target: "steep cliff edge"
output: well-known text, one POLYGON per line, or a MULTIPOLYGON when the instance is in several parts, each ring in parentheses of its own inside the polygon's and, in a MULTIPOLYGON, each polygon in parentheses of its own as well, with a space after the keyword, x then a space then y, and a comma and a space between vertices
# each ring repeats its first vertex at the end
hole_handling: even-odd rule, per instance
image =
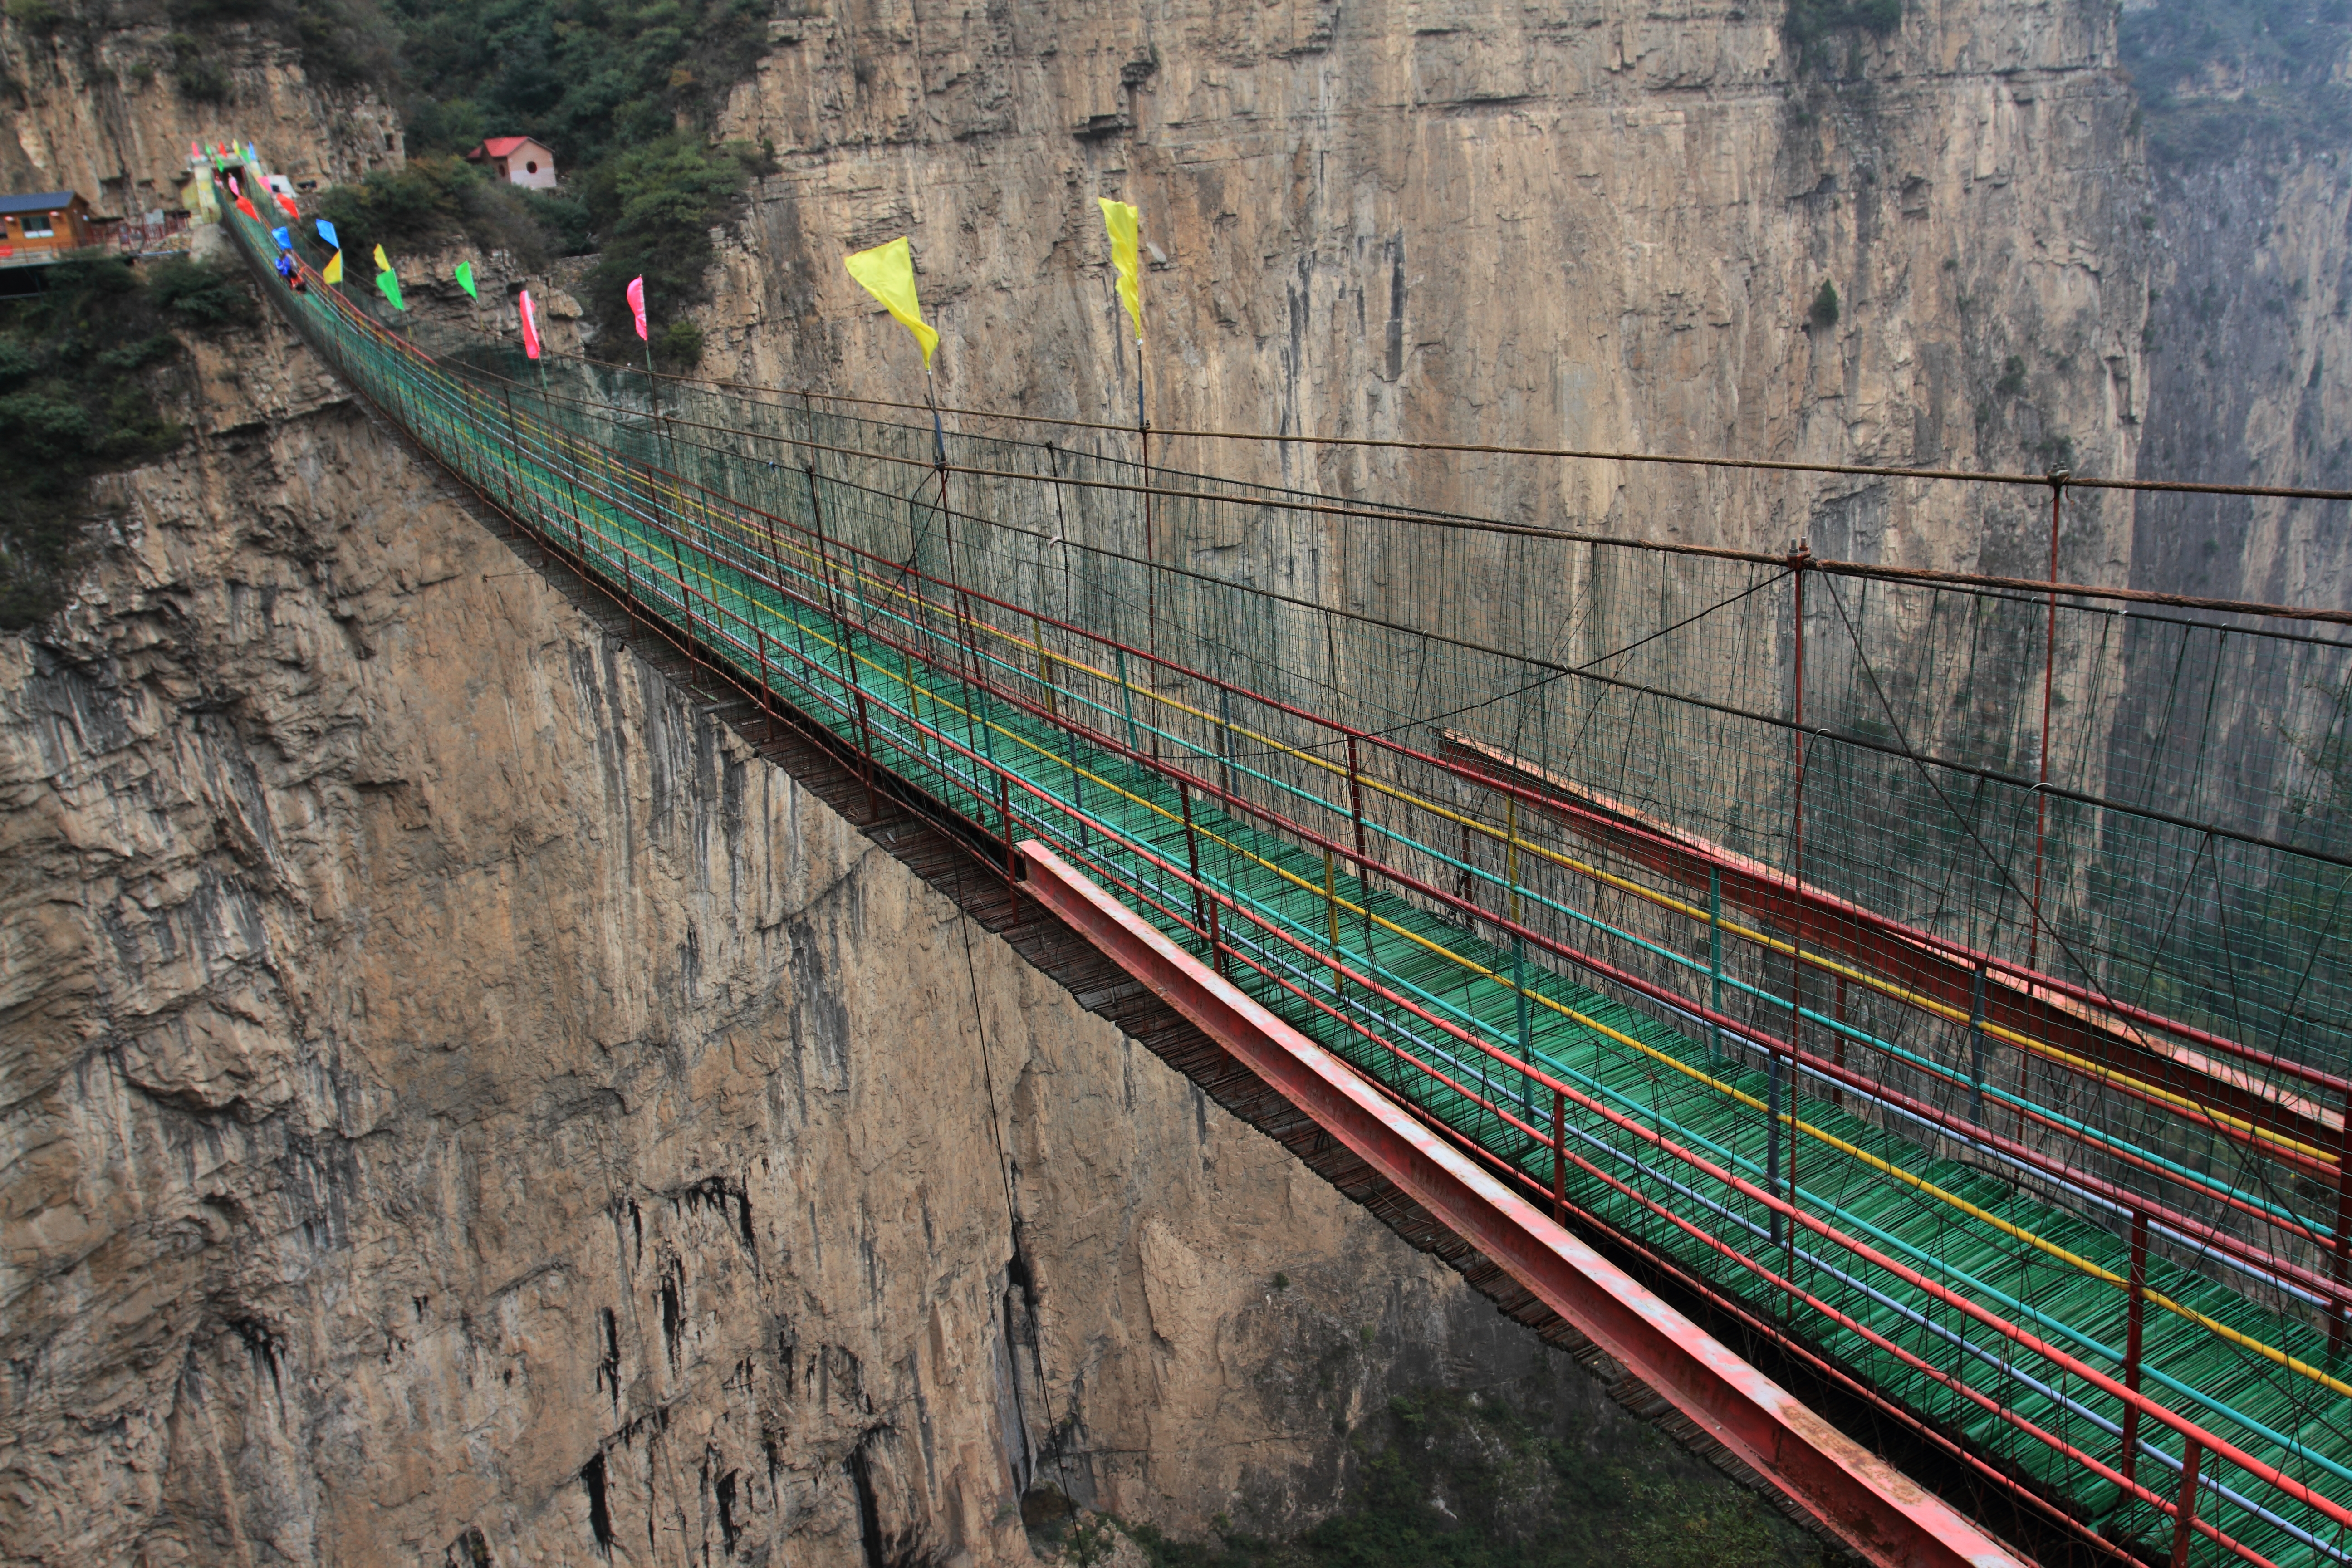
POLYGON ((1036 974, 587 623, 356 413, 276 328, 211 352, 190 448, 109 484, 117 532, 74 607, 41 638, 4 643, 5 781, 8 1379, 0 1451, 11 1550, 37 1561, 414 1561, 481 1539, 497 1562, 695 1561, 726 1548, 759 1562, 787 1540, 839 1561, 879 1536, 1026 1561, 1017 1499, 1032 1478, 1179 1530, 1216 1514, 1277 1529, 1326 1504, 1351 1425, 1397 1390, 1551 1377, 1587 1404, 1598 1391, 1324 1186, 1036 974))
MULTIPOLYGON (((1454 0, 1264 6, 1188 0, 1123 10, 1034 1, 983 8, 824 4, 779 23, 757 79, 737 89, 724 130, 772 146, 782 172, 760 183, 708 325, 708 365, 754 382, 910 397, 913 358, 840 268, 842 251, 908 232, 941 329, 940 393, 962 405, 1132 423, 1134 354, 1112 296, 1095 196, 1122 196, 1143 209, 1151 420, 1170 427, 2114 473, 2136 462, 2147 258, 2145 174, 2109 6, 2070 0, 1916 5, 1884 40, 1855 31, 1794 58, 1780 6, 1582 5, 1536 11, 1454 0)), ((1948 487, 1698 475, 1601 464, 1456 460, 1168 440, 1160 459, 1533 522, 1772 549, 1801 534, 1838 553, 1923 565, 2040 570, 2047 538, 2033 497, 1989 499, 1948 487)), ((2110 581, 2127 569, 2129 508, 2091 500, 2072 510, 2067 571, 2110 581)), ((1328 540, 1265 564, 1319 596, 1363 591, 1320 576, 1328 540)))
MULTIPOLYGON (((273 325, 197 353, 182 452, 103 485, 104 535, 71 607, 37 637, 0 642, 0 1042, 5 1071, 0 1531, 38 1562, 878 1561, 927 1548, 1024 1562, 1020 1495, 1034 1480, 1175 1531, 1293 1529, 1327 1510, 1372 1415, 1423 1386, 1538 1388, 1598 1411, 1599 1390, 1038 976, 622 649, 461 511, 273 325)), ((839 275, 839 251, 912 228, 949 340, 942 390, 974 405, 1123 420, 1132 395, 1093 226, 1096 193, 1141 200, 1151 237, 1157 422, 1927 461, 2131 463, 2145 264, 2133 142, 2105 13, 2076 5, 1934 5, 1801 77, 1771 15, 1595 8, 1542 23, 1461 5, 1354 8, 796 7, 728 128, 777 145, 707 321, 718 369, 866 393, 909 388, 906 347, 839 275), (2025 334, 2066 352, 1996 397, 2025 334)), ((2037 521, 1899 488, 1664 482, 1609 468, 1400 464, 1244 448, 1269 475, 1531 519, 1999 569, 2032 560, 2037 521)), ((365 100, 309 94, 291 62, 256 44, 219 112, 38 38, 5 22, 0 49, 25 91, 20 178, 166 182, 189 133, 315 141, 328 178, 397 155, 397 127, 365 100)), ((2124 561, 2128 526, 2085 507, 2069 567, 2095 576, 2124 561)))
MULTIPOLYGON (((2161 255, 2149 324, 2149 423, 2139 462, 2147 477, 2332 489, 2352 488, 2352 408, 2344 371, 2352 364, 2352 88, 2345 81, 2352 29, 2326 8, 2245 0, 2204 13, 2168 2, 2135 7, 2126 23, 2150 102, 2155 229, 2161 255)), ((2138 506, 2133 571, 2140 585, 2297 605, 2352 605, 2352 537, 2343 503, 2272 499, 2145 496, 2138 506)))

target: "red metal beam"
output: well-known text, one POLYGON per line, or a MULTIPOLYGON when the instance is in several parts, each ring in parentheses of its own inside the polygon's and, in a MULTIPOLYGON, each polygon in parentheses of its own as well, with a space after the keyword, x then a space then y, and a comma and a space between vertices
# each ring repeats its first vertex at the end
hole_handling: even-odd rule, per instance
POLYGON ((2025 1568, 2020 1560, 1936 1498, 1850 1439, 1661 1300, 1399 1110, 1356 1073, 1165 938, 1041 843, 1021 844, 1024 889, 1214 1039, 1378 1173, 1480 1251, 1864 1558, 1886 1568, 2025 1568))
MULTIPOLYGON (((1723 904, 1786 932, 1802 929, 1807 951, 1854 963, 1964 1019, 1972 1009, 1978 968, 1952 947, 1812 887, 1566 784, 1555 775, 1474 739, 1445 731, 1441 742, 1441 759, 1540 798, 1538 808, 1595 846, 1697 891, 1718 877, 1723 904)), ((2200 1032, 2153 1020, 2147 1028, 2035 981, 2022 980, 1992 964, 1982 993, 1986 1023, 2152 1085, 2195 1105, 2332 1152, 2344 1128, 2342 1110, 2315 1096, 2327 1075, 2238 1047, 2246 1067, 2202 1046, 2200 1032), (2264 1081, 2264 1069, 2299 1081, 2291 1085, 2264 1081), (2176 1044, 2159 1037, 2167 1032, 2194 1044, 2176 1044)), ((2166 1108, 2327 1180, 2336 1173, 2331 1161, 2294 1155, 2190 1110, 2166 1108)))

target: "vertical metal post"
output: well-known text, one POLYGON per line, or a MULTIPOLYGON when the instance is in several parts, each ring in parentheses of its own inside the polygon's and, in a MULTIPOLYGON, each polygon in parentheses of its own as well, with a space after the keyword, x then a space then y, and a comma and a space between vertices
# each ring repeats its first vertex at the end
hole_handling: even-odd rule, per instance
POLYGON ((774 738, 774 702, 769 675, 769 661, 764 627, 755 618, 753 625, 757 644, 761 691, 764 738, 772 743, 774 738))
MULTIPOLYGON (((698 637, 691 594, 682 563, 682 557, 675 531, 662 527, 662 534, 669 545, 680 598, 680 610, 686 621, 686 645, 690 663, 699 676, 702 662, 696 651, 698 637)), ((658 518, 658 502, 655 501, 657 528, 661 528, 658 518)), ((648 479, 648 493, 651 493, 650 474, 648 479)))
POLYGON ((1348 773, 1350 808, 1354 830, 1354 843, 1360 876, 1368 869, 1368 860, 1364 809, 1360 776, 1357 738, 1351 734, 1347 741, 1348 773))
MULTIPOLYGON (((2038 784, 2046 785, 2049 776, 2049 752, 2054 672, 2054 646, 2059 542, 2063 489, 2070 474, 2065 470, 2054 470, 2048 476, 2051 488, 2048 580, 2053 585, 2047 601, 2044 673, 2038 784)), ((2035 850, 2029 914, 2029 946, 2027 965, 2030 970, 2037 965, 2044 868, 2044 853, 2048 797, 2046 790, 2037 788, 2035 850)))
POLYGON ((2343 1300, 2348 1278, 2352 1278, 2352 1091, 2348 1091, 2342 1105, 2336 1152, 2336 1196, 2330 1251, 2331 1279, 2336 1289, 2328 1307, 2328 1354, 2331 1363, 2341 1352, 2348 1329, 2343 1300))
POLYGON ((1969 1032, 1970 1064, 1970 1119, 1979 1125, 1983 1125, 1984 1067, 1984 1010, 1986 978, 1986 964, 1980 960, 1972 973, 1969 1032))
POLYGON ((1552 1096, 1551 1141, 1552 1161, 1552 1213, 1555 1223, 1565 1226, 1564 1177, 1564 1095, 1559 1089, 1554 1089, 1552 1096))
POLYGON ((1209 942, 1213 964, 1223 969, 1213 925, 1213 900, 1209 898, 1202 877, 1196 829, 1191 805, 1189 787, 1181 778, 1176 784, 1185 833, 1189 871, 1192 885, 1196 927, 1209 942))
POLYGON ((2180 1486, 2175 1510, 2175 1527, 2168 1568, 2186 1568, 2189 1543, 2193 1533, 2198 1500, 2201 1461, 2204 1456, 2204 1446, 2195 1438, 2187 1438, 2182 1466, 2180 1486))
MULTIPOLYGON (((1327 905, 1327 923, 1329 946, 1336 963, 1340 952, 1337 910, 1334 854, 1327 847, 1323 852, 1324 868, 1324 883, 1327 905)), ((1335 969, 1334 979, 1335 993, 1339 987, 1339 978, 1335 969)))
POLYGON ((1042 625, 1038 616, 1031 616, 1033 629, 1033 643, 1036 657, 1037 677, 1049 719, 1058 720, 1055 688, 1048 658, 1043 644, 1042 625))
MULTIPOLYGON (((1723 1002, 1722 938, 1720 867, 1710 866, 1708 904, 1710 951, 1710 1012, 1720 1016, 1723 1002)), ((1711 1047, 1719 1058, 1722 1051, 1721 1029, 1719 1024, 1710 1023, 1711 1047)))
POLYGON ((1356 736, 1348 736, 1347 755, 1350 809, 1353 824, 1353 838, 1360 885, 1363 892, 1363 920, 1368 967, 1377 967, 1373 937, 1374 919, 1371 904, 1371 884, 1367 846, 1366 826, 1356 736))
MULTIPOLYGON (((2126 1343, 2123 1380, 2126 1388, 2137 1394, 2140 1385, 2145 1310, 2146 1268, 2149 1222, 2145 1212, 2136 1207, 2131 1215, 2130 1248, 2127 1281, 2127 1313, 2126 1343)), ((2126 1404, 2121 1425, 2122 1454, 2119 1468, 2126 1481, 2134 1479, 2138 1445, 2139 1409, 2137 1404, 2126 1404)))
POLYGON ((1133 689, 1129 679, 1126 647, 1121 644, 1117 650, 1117 671, 1122 692, 1124 715, 1129 752, 1139 757, 1141 751, 1137 740, 1137 729, 1133 710, 1133 689))
POLYGON ((1507 796, 1506 859, 1507 916, 1512 927, 1513 988, 1515 995, 1517 1041, 1520 1061, 1528 1061, 1531 1049, 1531 1023, 1524 972, 1524 939, 1518 929, 1522 910, 1517 873, 1517 851, 1516 825, 1517 796, 1507 796))
POLYGON ((1018 881, 1020 878, 1018 842, 1009 799, 1009 784, 1007 775, 1002 769, 994 769, 998 804, 1003 834, 1004 867, 1008 880, 1018 881))
POLYGON ((1231 689, 1221 684, 1219 688, 1219 725, 1217 731, 1221 788, 1229 801, 1234 796, 1231 770, 1231 689))
MULTIPOLYGON (((1803 896, 1803 810, 1805 776, 1804 684, 1805 584, 1810 554, 1801 539, 1790 556, 1793 574, 1793 763, 1790 864, 1790 894, 1797 914, 1791 935, 1790 1017, 1786 1046, 1788 1071, 1791 1074, 1801 1036, 1802 980, 1803 896)), ((1781 1129, 1786 1085, 1781 1049, 1768 1045, 1767 1190, 1777 1197, 1781 1194, 1781 1129)), ((1777 1207, 1769 1214, 1769 1235, 1775 1247, 1784 1244, 1784 1225, 1777 1207)), ((1791 1135, 1789 1198, 1794 1197, 1794 1141, 1791 1135)), ((1785 1244, 1793 1251, 1794 1226, 1785 1226, 1785 1244)))
MULTIPOLYGON (((1833 1018, 1838 1025, 1843 1026, 1847 1022, 1846 978, 1841 973, 1834 981, 1833 1018)), ((1847 1038, 1842 1027, 1833 1032, 1833 1062, 1842 1069, 1847 1063, 1847 1038)), ((1841 1082, 1833 1085, 1831 1094, 1832 1105, 1843 1108, 1844 1089, 1841 1082)))

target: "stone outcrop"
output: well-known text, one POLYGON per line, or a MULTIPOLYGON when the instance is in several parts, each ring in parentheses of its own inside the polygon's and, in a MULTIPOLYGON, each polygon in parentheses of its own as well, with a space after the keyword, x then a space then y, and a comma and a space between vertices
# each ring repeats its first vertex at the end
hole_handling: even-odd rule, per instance
MULTIPOLYGON (((826 4, 783 23, 756 79, 738 89, 723 129, 772 147, 783 172, 761 183, 707 323, 714 367, 754 382, 905 398, 918 387, 910 346, 842 271, 844 251, 909 233, 928 307, 941 326, 940 395, 960 405, 1132 424, 1134 352, 1113 297, 1096 196, 1132 200, 1143 210, 1151 421, 1167 427, 1999 468, 2130 472, 2145 395, 2146 179, 2108 6, 2071 1, 1910 6, 1893 37, 1844 37, 1800 63, 1782 39, 1782 8, 1595 4, 1538 12, 1461 0, 1265 5, 1179 0, 1134 11, 1038 3, 978 8, 826 4)), ((1428 458, 1170 439, 1161 460, 1528 521, 1774 550, 1802 535, 1828 552, 1932 566, 2042 571, 2047 528, 2033 496, 1990 498, 1958 487, 1695 474, 1616 464, 1428 458)), ((2075 507, 2063 549, 2067 573, 2116 581, 2128 566, 2129 507, 2094 500, 2075 507)), ((1354 590, 1315 578, 1328 539, 1288 563, 1314 595, 1354 590)))
POLYGON ((264 148, 271 167, 299 184, 348 182, 374 170, 399 166, 404 154, 398 117, 369 90, 323 89, 295 51, 240 24, 215 26, 200 41, 159 21, 122 27, 53 7, 41 8, 60 18, 53 27, 14 21, 0 28, 0 67, 9 86, 9 135, 0 142, 0 186, 12 191, 71 187, 86 196, 96 212, 136 220, 148 211, 178 207, 192 142, 250 141, 264 148), (179 79, 193 61, 225 95, 218 102, 192 98, 179 79))
POLYGON ((1597 1404, 1598 1387, 1060 992, 587 621, 464 512, 274 324, 198 353, 180 455, 103 484, 112 534, 70 608, 39 637, 0 642, 0 1025, 6 1205, 0 1213, 0 1531, 13 1561, 83 1563, 518 1563, 860 1562, 869 1542, 979 1563, 1030 1560, 1018 1503, 1033 1483, 1179 1530, 1290 1527, 1329 1506, 1354 1425, 1395 1390, 1500 1384, 1597 1404))
MULTIPOLYGON (((2352 353, 2352 175, 2344 149, 2279 134, 2255 134, 2220 162, 2185 161, 2160 169, 2154 184, 2161 260, 2149 327, 2150 416, 2140 467, 2148 478, 2352 489, 2352 407, 2344 374, 2352 353)), ((2352 539, 2342 501, 2150 495, 2141 499, 2132 565, 2141 586, 2279 604, 2352 606, 2352 539)))
MULTIPOLYGON (((1548 1379, 1564 1401, 1598 1391, 1038 975, 621 648, 460 510, 276 326, 198 353, 180 455, 103 484, 109 534, 68 611, 38 637, 0 642, 0 1542, 32 1562, 249 1563, 857 1562, 886 1547, 1024 1562, 1019 1496, 1034 1481, 1177 1531, 1294 1528, 1329 1506, 1354 1427, 1393 1390, 1548 1379)), ((1136 369, 1113 304, 1093 197, 1144 206, 1155 425, 2124 473, 2139 458, 2149 209, 2107 10, 2072 0, 1941 0, 1801 65, 1773 8, 1260 4, 1187 0, 1133 13, 1033 0, 976 8, 833 3, 793 7, 724 130, 775 145, 705 316, 714 372, 886 397, 915 389, 912 349, 840 271, 842 251, 910 232, 951 403, 1125 423, 1136 369)), ((2042 510, 1927 486, 1672 475, 1620 464, 1457 461, 1193 443, 1169 459, 1517 519, 1946 566, 2038 571, 2042 510)), ((398 129, 380 105, 314 92, 291 59, 255 44, 224 111, 186 103, 146 32, 70 50, 5 22, 0 54, 26 95, 1 155, 16 182, 163 188, 191 136, 239 133, 299 177, 344 178, 398 157, 398 129)), ((2114 500, 2072 512, 2063 570, 2112 580, 2131 568, 2132 517, 2114 500)))

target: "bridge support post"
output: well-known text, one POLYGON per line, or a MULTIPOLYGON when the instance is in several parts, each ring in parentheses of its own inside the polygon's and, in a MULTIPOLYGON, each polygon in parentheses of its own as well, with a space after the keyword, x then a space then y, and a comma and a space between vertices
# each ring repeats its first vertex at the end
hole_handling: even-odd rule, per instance
POLYGON ((2175 1526, 2168 1568, 2186 1568, 2189 1545, 2193 1535, 2200 1485, 2200 1473, 2205 1447, 2195 1437, 2186 1438, 2181 1474, 2181 1482, 2175 1512, 2175 1526))
POLYGON ((1984 1124, 1983 1104, 1985 1076, 1984 1063, 1986 964, 1980 960, 1975 967, 1972 978, 1970 1016, 1969 1027, 1970 1072, 1969 1119, 1979 1127, 1984 1124))
POLYGON ((1148 986, 1397 1193, 1475 1248, 1744 1463, 1878 1568, 2023 1568, 2017 1559, 1941 1501, 1835 1429, 1634 1279, 1561 1227, 1350 1068, 1208 969, 1034 839, 1023 844, 1024 889, 1137 980, 1148 986))
POLYGON ((2352 1278, 2352 1092, 2343 1099, 2336 1152, 2336 1199, 2334 1216, 2329 1274, 2335 1289, 2328 1309, 2328 1354, 2331 1363, 2340 1355, 2348 1328, 2343 1301, 2348 1278, 2352 1278))
MULTIPOLYGON (((1832 1031, 1833 1065, 1842 1070, 1847 1064, 1847 1039, 1843 1027, 1847 1022, 1846 978, 1841 973, 1835 978, 1833 993, 1833 1019, 1841 1027, 1832 1031)), ((1842 1082, 1833 1083, 1831 1093, 1832 1105, 1843 1108, 1845 1091, 1842 1082)))
POLYGON ((757 642, 757 656, 760 670, 764 738, 772 743, 774 738, 774 714, 775 703, 771 686, 766 636, 763 626, 754 620, 753 626, 757 642))
MULTIPOLYGON (((2146 1212, 2136 1207, 2132 1212, 2127 1286, 2128 1295, 2126 1357, 2123 1380, 2126 1388, 2136 1394, 2139 1391, 2145 1313, 2146 1268, 2148 1239, 2148 1221, 2146 1212)), ((2120 1471, 2127 1482, 2135 1479, 2138 1444, 2139 1405, 2127 1403, 2122 1420, 2120 1471)))
POLYGON ((1564 1150, 1564 1095, 1557 1088, 1552 1093, 1551 1136, 1552 1166, 1551 1178, 1552 1217, 1555 1224, 1564 1226, 1566 1222, 1564 1150))

